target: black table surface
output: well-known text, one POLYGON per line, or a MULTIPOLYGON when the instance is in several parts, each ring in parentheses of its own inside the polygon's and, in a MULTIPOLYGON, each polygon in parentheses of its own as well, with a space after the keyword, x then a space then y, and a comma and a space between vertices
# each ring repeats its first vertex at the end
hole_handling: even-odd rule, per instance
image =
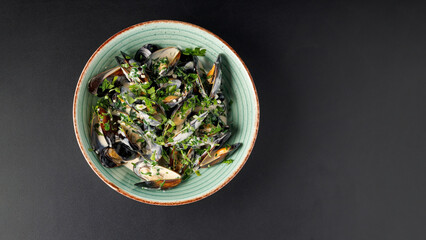
POLYGON ((426 147, 426 5, 399 1, 368 2, 280 1, 116 1, 2 1, 0 9, 1 48, 0 113, 1 150, 0 187, 0 239, 328 239, 425 239, 426 235, 426 147), (96 176, 87 164, 77 145, 72 124, 72 100, 78 77, 87 60, 101 43, 120 30, 134 24, 155 19, 181 20, 205 27, 223 38, 238 52, 251 71, 259 94, 261 113, 259 136, 251 156, 238 176, 217 193, 199 202, 177 207, 158 207, 133 201, 113 191, 96 176))

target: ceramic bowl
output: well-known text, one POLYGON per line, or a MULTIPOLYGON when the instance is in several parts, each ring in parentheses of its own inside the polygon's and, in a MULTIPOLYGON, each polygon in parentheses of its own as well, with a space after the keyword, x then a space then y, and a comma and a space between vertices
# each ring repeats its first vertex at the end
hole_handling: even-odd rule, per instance
POLYGON ((119 32, 107 40, 95 51, 86 64, 81 74, 76 87, 73 106, 73 119, 75 134, 80 148, 88 164, 99 177, 111 188, 125 196, 141 202, 157 205, 178 205, 190 203, 204 198, 214 193, 226 185, 241 169, 247 160, 254 146, 257 135, 259 122, 259 106, 257 92, 252 78, 245 64, 233 49, 223 40, 209 31, 198 26, 184 22, 165 20, 160 20, 141 23, 127 28, 119 32), (219 164, 210 168, 201 170, 201 176, 193 176, 176 187, 165 191, 150 189, 143 189, 133 185, 141 180, 135 174, 125 167, 119 167, 110 169, 102 167, 95 153, 90 151, 90 145, 89 120, 92 106, 96 103, 97 98, 89 93, 87 87, 90 78, 108 68, 116 66, 114 56, 118 55, 120 50, 133 54, 139 48, 146 43, 153 43, 161 47, 172 46, 178 46, 182 48, 193 47, 201 47, 207 49, 206 57, 213 62, 219 53, 223 56, 223 79, 222 88, 226 97, 233 101, 229 118, 232 122, 233 135, 228 142, 233 143, 241 142, 242 146, 232 155, 233 163, 229 164, 219 164))

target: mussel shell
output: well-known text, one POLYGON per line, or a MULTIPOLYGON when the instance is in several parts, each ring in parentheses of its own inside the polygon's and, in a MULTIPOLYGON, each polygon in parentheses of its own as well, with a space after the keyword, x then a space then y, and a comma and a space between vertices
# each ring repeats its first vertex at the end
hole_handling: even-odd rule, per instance
POLYGON ((192 55, 188 55, 182 54, 180 58, 180 62, 184 65, 189 62, 192 61, 193 61, 193 59, 192 55))
POLYGON ((121 121, 120 120, 120 125, 124 132, 132 148, 136 150, 137 151, 141 151, 143 146, 141 141, 139 140, 143 139, 143 134, 142 130, 138 125, 134 124, 129 125, 121 121))
POLYGON ((209 97, 212 98, 214 98, 216 94, 219 90, 221 85, 222 79, 221 60, 221 55, 219 55, 216 61, 213 66, 212 70, 213 70, 211 81, 212 85, 209 97))
POLYGON ((201 62, 197 56, 194 56, 193 58, 194 60, 195 68, 197 76, 196 83, 198 90, 198 91, 201 95, 203 98, 207 97, 206 88, 205 90, 204 81, 205 75, 206 77, 205 71, 201 62))
POLYGON ((151 54, 159 49, 158 48, 156 45, 151 44, 147 44, 143 46, 136 52, 134 59, 140 63, 142 64, 146 62, 151 54))
POLYGON ((124 80, 123 75, 124 75, 120 68, 121 67, 114 67, 116 68, 109 69, 91 78, 88 85, 88 89, 90 93, 99 97, 104 97, 107 93, 107 91, 103 91, 100 87, 101 86, 104 79, 106 79, 110 82, 112 82, 115 76, 120 77, 116 81, 117 86, 124 80))
POLYGON ((164 180, 148 181, 140 182, 135 184, 135 186, 142 187, 157 189, 165 190, 166 189, 172 188, 180 184, 181 183, 181 179, 173 179, 169 180, 164 180))
POLYGON ((187 62, 183 67, 183 71, 184 69, 185 73, 189 74, 190 73, 196 73, 195 65, 194 61, 191 61, 187 62))
POLYGON ((115 150, 112 148, 107 147, 102 150, 99 155, 99 159, 102 165, 107 168, 111 168, 119 166, 123 163, 122 162, 120 158, 116 156, 115 150))
POLYGON ((170 75, 172 71, 178 62, 181 56, 181 52, 178 48, 172 47, 167 47, 158 50, 151 54, 147 63, 148 63, 149 68, 156 61, 165 58, 167 58, 168 62, 166 68, 159 71, 159 75, 160 77, 170 75))
POLYGON ((123 142, 114 142, 116 143, 112 144, 112 147, 120 158, 124 161, 127 161, 135 159, 137 156, 137 152, 128 145, 123 142))
POLYGON ((174 140, 171 142, 169 142, 164 145, 167 147, 169 147, 174 145, 178 143, 183 141, 192 135, 200 126, 209 113, 210 112, 206 111, 196 116, 195 117, 189 124, 189 126, 187 126, 181 130, 172 138, 174 140))
POLYGON ((182 84, 182 81, 178 79, 169 79, 169 81, 165 83, 161 84, 160 83, 160 88, 165 88, 169 86, 176 86, 176 89, 179 89, 182 84))
POLYGON ((94 152, 98 154, 105 148, 109 146, 109 145, 105 137, 102 132, 102 129, 99 124, 99 119, 97 115, 95 114, 92 119, 91 128, 91 145, 94 152))
POLYGON ((221 148, 210 153, 210 156, 207 156, 201 161, 200 166, 202 168, 210 167, 222 162, 226 157, 230 155, 237 149, 241 146, 241 143, 231 145, 229 148, 221 148))
POLYGON ((178 185, 181 181, 181 175, 171 170, 161 166, 157 165, 152 165, 153 163, 146 160, 142 160, 135 164, 133 170, 135 174, 145 181, 141 182, 143 183, 138 183, 138 186, 141 186, 151 188, 155 188, 166 189, 178 185))
POLYGON ((233 133, 229 130, 226 129, 229 129, 229 126, 225 126, 225 131, 220 133, 219 133, 213 137, 214 139, 214 143, 216 144, 220 144, 215 148, 221 148, 228 140, 232 134, 233 133))
POLYGON ((99 120, 102 131, 107 141, 111 144, 116 141, 114 140, 115 136, 118 130, 118 122, 117 124, 118 117, 114 115, 112 120, 109 114, 108 116, 106 109, 102 108, 103 107, 98 107, 96 110, 99 120), (108 131, 106 125, 104 124, 109 123, 109 128, 108 131))
MULTIPOLYGON (((134 109, 140 119, 144 121, 149 125, 155 127, 159 126, 162 122, 163 120, 162 116, 166 116, 166 114, 165 110, 161 105, 156 102, 151 100, 152 107, 155 111, 151 114, 146 111, 148 109, 137 110, 139 109, 134 109)), ((144 105, 146 105, 144 101, 139 101, 144 105)))

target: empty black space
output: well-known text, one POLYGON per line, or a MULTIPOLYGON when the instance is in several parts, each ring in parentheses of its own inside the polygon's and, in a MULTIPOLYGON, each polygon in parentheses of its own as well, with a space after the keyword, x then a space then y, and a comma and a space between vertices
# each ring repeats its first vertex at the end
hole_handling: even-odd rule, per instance
POLYGON ((0 239, 275 239, 340 240, 363 239, 425 239, 426 235, 426 90, 426 4, 401 1, 257 1, 96 1, 49 1, 45 0, 23 1, 2 0, 0 10, 1 49, 0 110, 0 239), (87 60, 99 45, 118 31, 134 24, 154 19, 170 19, 190 22, 211 30, 230 44, 246 63, 254 79, 259 96, 261 112, 259 135, 251 156, 238 176, 219 192, 199 202, 177 207, 150 206, 126 198, 112 190, 95 175, 87 164, 77 145, 72 124, 72 100, 78 78, 87 60))

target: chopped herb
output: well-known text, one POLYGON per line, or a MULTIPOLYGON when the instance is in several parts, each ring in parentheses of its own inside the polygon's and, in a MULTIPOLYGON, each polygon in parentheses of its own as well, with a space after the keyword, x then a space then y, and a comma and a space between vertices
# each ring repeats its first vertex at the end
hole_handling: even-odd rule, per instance
POLYGON ((232 159, 229 159, 222 161, 222 163, 226 163, 228 165, 234 162, 234 160, 232 159))
POLYGON ((182 54, 186 55, 201 56, 205 56, 206 50, 207 49, 202 49, 198 47, 197 47, 193 49, 189 48, 187 48, 181 52, 183 53, 182 54))
POLYGON ((105 131, 109 131, 110 130, 110 126, 109 122, 107 122, 103 124, 105 131))
POLYGON ((156 88, 152 87, 147 91, 148 95, 149 93, 150 95, 155 93, 155 89, 156 88))

